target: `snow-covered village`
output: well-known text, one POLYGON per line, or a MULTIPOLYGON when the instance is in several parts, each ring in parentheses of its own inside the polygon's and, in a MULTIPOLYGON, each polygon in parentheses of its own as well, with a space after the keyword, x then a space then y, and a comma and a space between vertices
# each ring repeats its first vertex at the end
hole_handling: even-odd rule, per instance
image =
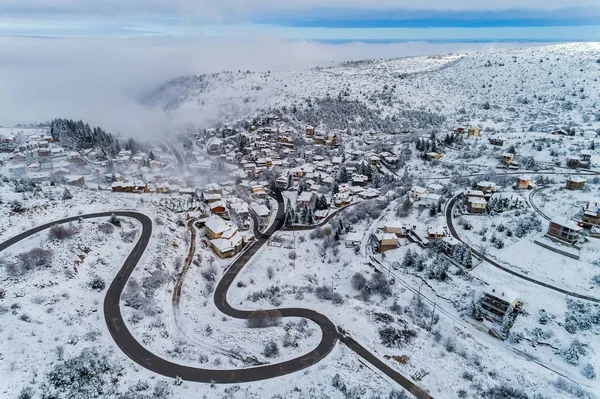
POLYGON ((490 52, 347 63, 328 68, 262 73, 229 72, 185 78, 167 83, 148 94, 146 106, 172 111, 237 98, 242 115, 226 114, 210 125, 174 129, 165 140, 143 140, 71 119, 0 128, 0 397, 5 398, 493 398, 594 398, 599 396, 600 312, 600 46, 590 42, 490 52))

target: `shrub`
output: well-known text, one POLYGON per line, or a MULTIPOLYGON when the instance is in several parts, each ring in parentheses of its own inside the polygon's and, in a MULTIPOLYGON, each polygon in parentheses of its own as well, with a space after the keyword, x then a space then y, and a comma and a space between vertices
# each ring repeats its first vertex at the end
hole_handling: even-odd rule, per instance
POLYGON ((20 392, 17 398, 18 399, 33 399, 34 397, 34 392, 32 388, 28 387, 26 387, 20 392))
POLYGON ((88 284, 90 288, 96 291, 100 292, 100 291, 104 290, 105 286, 106 286, 105 282, 101 277, 97 276, 95 276, 88 284))
POLYGON ((578 339, 574 339, 571 343, 568 348, 562 351, 562 355, 565 361, 570 364, 574 365, 578 365, 581 357, 587 355, 587 349, 585 344, 581 343, 578 339))
POLYGON ((593 365, 592 364, 588 364, 582 368, 581 373, 583 376, 587 378, 592 380, 596 378, 596 372, 593 365))
POLYGON ((565 392, 577 398, 589 398, 589 396, 576 384, 566 380, 562 378, 558 378, 554 383, 555 388, 561 392, 565 392))
POLYGON ((389 283, 387 279, 384 274, 380 273, 376 273, 371 276, 371 279, 368 285, 369 289, 374 293, 378 294, 385 298, 389 297, 392 293, 389 283))
POLYGON ((10 203, 10 210, 13 212, 17 213, 21 213, 25 211, 26 209, 22 203, 22 202, 18 200, 15 200, 10 203))
POLYGON ((61 240, 70 238, 78 231, 71 225, 66 226, 62 225, 53 225, 49 230, 49 238, 52 240, 61 240))
POLYGON ((8 264, 5 269, 10 276, 20 276, 34 270, 50 267, 53 255, 53 251, 51 249, 45 250, 41 248, 36 248, 18 255, 16 263, 8 264))
POLYGON ((114 227, 112 224, 108 223, 103 223, 98 226, 98 230, 103 233, 106 234, 112 234, 114 231, 114 227))
POLYGON ((344 303, 343 297, 338 292, 334 292, 332 288, 326 285, 316 288, 315 294, 318 299, 323 300, 331 301, 335 304, 340 304, 344 303))
POLYGON ((271 358, 279 356, 279 348, 276 342, 275 342, 271 340, 266 344, 264 349, 263 351, 263 355, 268 358, 271 358))
POLYGON ((367 284, 367 280, 363 274, 359 272, 358 272, 353 275, 353 276, 351 280, 352 287, 356 290, 362 290, 367 284))
POLYGON ((267 269, 267 276, 270 281, 274 276, 274 270, 272 266, 268 266, 267 269))
POLYGON ((445 340, 444 344, 444 348, 445 348, 447 352, 451 352, 455 351, 456 347, 456 343, 454 339, 450 337, 449 337, 445 340))
POLYGON ((218 271, 216 267, 217 266, 211 265, 201 271, 201 276, 207 281, 212 282, 216 281, 216 279, 218 272, 218 271))
POLYGON ((346 392, 347 388, 345 383, 341 377, 339 373, 336 373, 332 379, 332 386, 337 389, 343 392, 346 392))
POLYGON ((528 395, 524 392, 508 386, 500 385, 490 388, 483 392, 483 397, 490 399, 504 399, 508 398, 515 399, 528 399, 528 395))
POLYGON ((411 343, 412 339, 417 336, 416 332, 412 330, 408 329, 397 329, 393 327, 389 326, 382 328, 378 331, 381 342, 383 345, 390 348, 395 347, 402 347, 411 343))
POLYGON ((114 213, 112 214, 111 215, 109 221, 110 223, 118 227, 122 226, 121 225, 121 221, 114 213))
POLYGON ((247 327, 252 328, 261 328, 275 326, 279 325, 281 321, 281 314, 278 310, 266 311, 262 310, 258 310, 250 313, 247 320, 247 327))
POLYGON ((72 194, 70 192, 66 187, 65 189, 62 196, 62 200, 69 200, 73 198, 72 194))
POLYGON ((137 230, 132 230, 125 232, 126 231, 121 232, 121 235, 123 242, 128 243, 132 243, 134 240, 137 234, 137 230))
POLYGON ((290 251, 288 254, 289 259, 294 260, 296 259, 297 255, 295 251, 290 251))

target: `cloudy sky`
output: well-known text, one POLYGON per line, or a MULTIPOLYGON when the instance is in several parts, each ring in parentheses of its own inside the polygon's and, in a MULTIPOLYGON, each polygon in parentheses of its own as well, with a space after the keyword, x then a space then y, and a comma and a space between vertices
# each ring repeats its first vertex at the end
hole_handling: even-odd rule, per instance
MULTIPOLYGON (((354 59, 381 58, 454 52, 495 51, 503 48, 551 42, 576 41, 600 41, 600 1, 592 0, 213 0, 0 0, 0 125, 9 126, 19 123, 43 122, 58 117, 82 119, 126 135, 153 136, 166 132, 181 121, 177 117, 145 108, 136 101, 146 92, 167 80, 183 75, 242 69, 263 70, 306 68, 354 59)), ((200 114, 191 122, 204 123, 207 119, 200 114)))
POLYGON ((595 0, 318 0, 1 0, 0 5, 0 34, 32 36, 106 36, 111 37, 156 36, 213 37, 276 37, 282 39, 304 39, 324 41, 367 40, 371 41, 412 40, 473 41, 532 41, 600 40, 600 2, 595 0))

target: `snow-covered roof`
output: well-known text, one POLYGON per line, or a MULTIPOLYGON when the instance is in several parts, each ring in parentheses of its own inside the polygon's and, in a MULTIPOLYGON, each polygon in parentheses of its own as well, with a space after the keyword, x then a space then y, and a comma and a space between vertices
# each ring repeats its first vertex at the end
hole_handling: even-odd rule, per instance
POLYGON ((519 180, 526 181, 531 181, 531 176, 529 175, 521 175, 520 177, 519 175, 519 180))
POLYGON ((365 234, 365 232, 363 231, 358 231, 356 232, 352 232, 348 233, 347 238, 346 236, 346 241, 350 242, 354 242, 361 241, 363 238, 365 234))
POLYGON ((560 225, 560 226, 576 231, 581 231, 582 229, 576 222, 570 219, 562 217, 558 217, 551 220, 551 223, 560 225))
POLYGON ((447 243, 450 245, 455 245, 459 244, 459 240, 451 236, 447 236, 442 239, 442 241, 447 243))
POLYGON ((411 192, 421 194, 423 194, 427 192, 427 189, 419 186, 413 186, 411 190, 411 192))
POLYGON ((382 233, 374 235, 376 236, 376 237, 379 241, 388 240, 396 240, 398 239, 396 235, 393 233, 382 233))
POLYGON ((519 294, 507 288, 499 286, 494 286, 490 285, 483 291, 488 295, 492 296, 507 302, 511 304, 518 300, 519 294))
POLYGON ((569 176, 568 181, 576 183, 581 183, 586 182, 586 179, 579 177, 570 177, 569 176))
POLYGON ((300 202, 309 202, 312 200, 314 193, 308 191, 304 191, 298 196, 297 201, 300 202))
POLYGON ((263 204, 258 205, 260 204, 253 203, 251 206, 252 210, 256 213, 257 216, 262 217, 266 217, 270 215, 270 210, 263 204))
POLYGON ((478 204, 487 205, 487 203, 485 199, 480 197, 470 197, 468 200, 468 202, 474 204, 478 204))
POLYGON ((210 204, 210 209, 212 210, 216 208, 221 207, 225 208, 225 204, 221 199, 210 204))
POLYGON ((433 235, 442 235, 444 234, 444 230, 442 226, 438 225, 434 225, 436 226, 430 226, 428 229, 428 234, 433 235))
POLYGON ((210 218, 205 222, 205 226, 213 232, 217 234, 223 233, 229 230, 235 225, 234 224, 219 217, 215 216, 210 218))

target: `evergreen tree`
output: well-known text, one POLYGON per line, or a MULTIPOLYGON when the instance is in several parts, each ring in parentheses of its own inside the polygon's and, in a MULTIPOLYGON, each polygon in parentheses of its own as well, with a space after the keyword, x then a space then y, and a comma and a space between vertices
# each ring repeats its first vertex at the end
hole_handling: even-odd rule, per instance
POLYGON ((69 200, 73 198, 72 194, 70 192, 66 187, 63 193, 62 198, 64 200, 69 200))

